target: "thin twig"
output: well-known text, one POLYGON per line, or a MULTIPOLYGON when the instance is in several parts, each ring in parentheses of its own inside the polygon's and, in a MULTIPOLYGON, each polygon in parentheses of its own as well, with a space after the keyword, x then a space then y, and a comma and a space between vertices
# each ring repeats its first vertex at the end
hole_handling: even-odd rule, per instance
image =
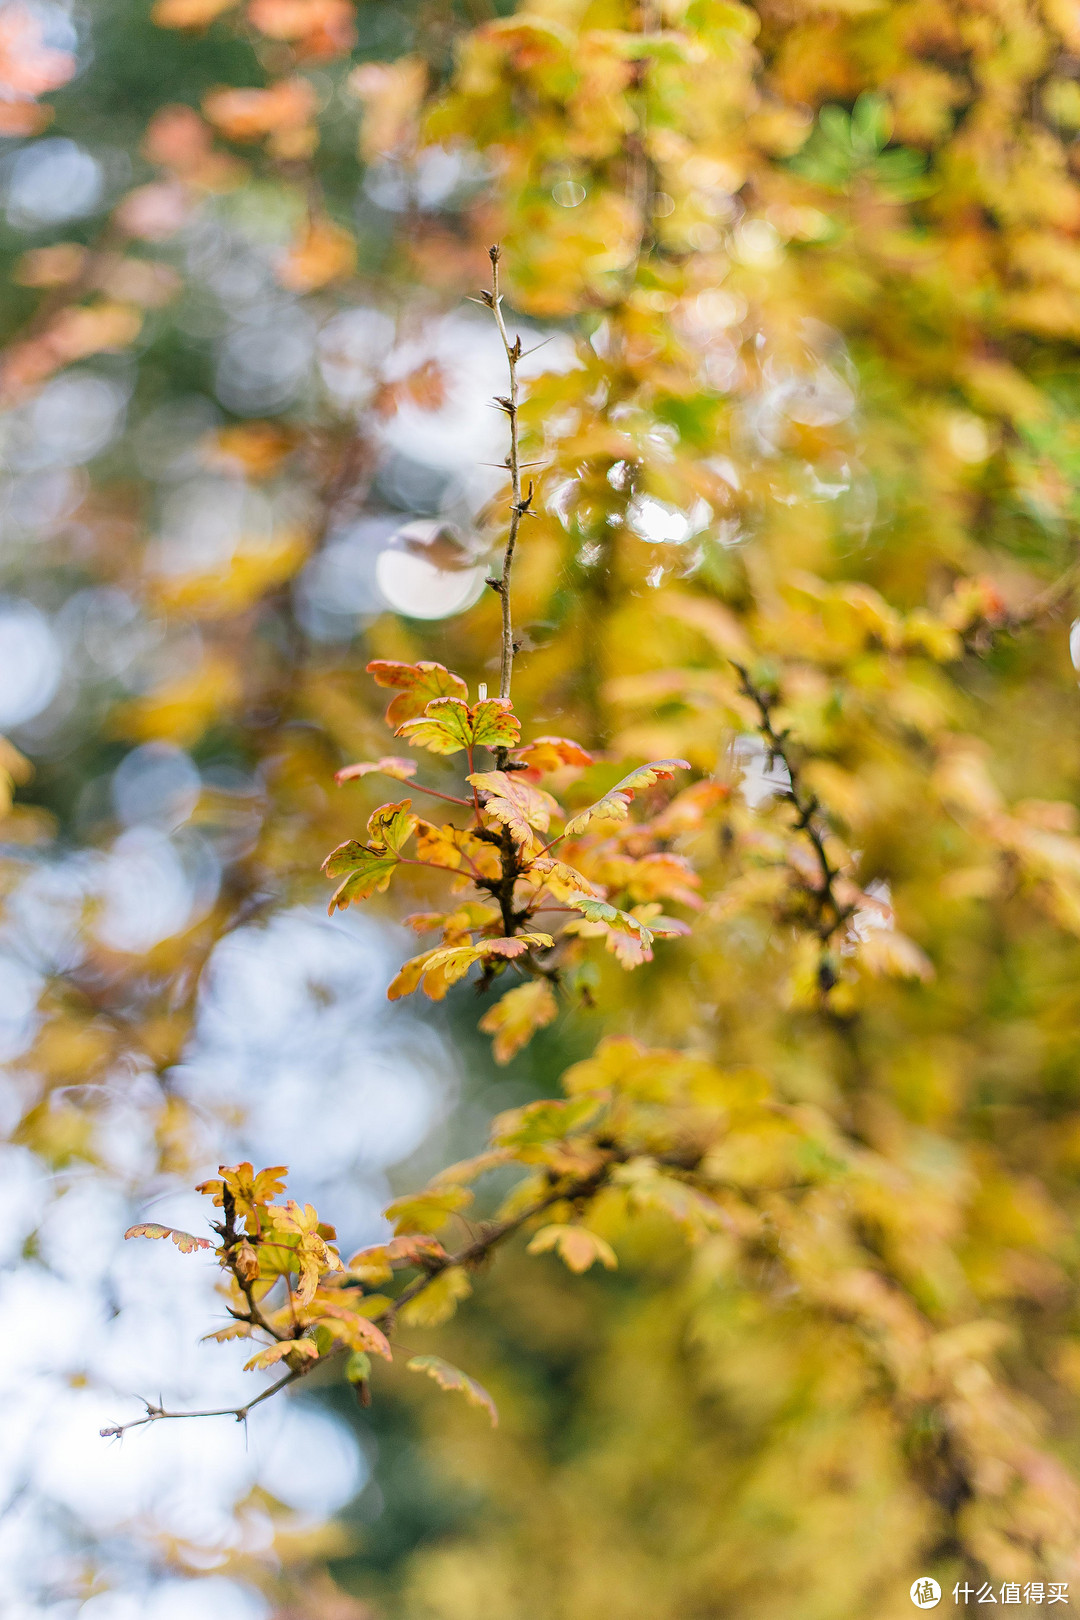
POLYGON ((492 268, 492 290, 481 292, 481 300, 492 312, 503 344, 509 370, 509 390, 506 396, 498 397, 494 403, 507 415, 510 427, 510 449, 505 463, 510 473, 511 487, 510 516, 501 577, 497 582, 490 582, 500 595, 502 607, 502 640, 499 697, 504 700, 510 697, 515 649, 513 635, 510 586, 512 568, 521 518, 530 508, 532 497, 532 485, 524 499, 522 495, 518 429, 518 402, 519 396, 517 367, 523 353, 520 335, 510 340, 501 308, 502 295, 499 286, 500 249, 494 245, 488 250, 492 268))
MULTIPOLYGON (((378 1314, 369 1319, 383 1324, 388 1337, 393 1331, 398 1311, 430 1286, 441 1273, 452 1268, 475 1265, 531 1219, 556 1203, 593 1194, 603 1185, 620 1156, 617 1152, 589 1176, 553 1186, 550 1191, 517 1215, 490 1227, 455 1253, 433 1262, 378 1314)), ((249 1402, 238 1407, 189 1411, 169 1411, 159 1404, 143 1400, 147 1416, 127 1423, 111 1425, 99 1431, 103 1438, 120 1438, 127 1430, 164 1420, 228 1416, 243 1422, 253 1408, 326 1363, 330 1356, 322 1356, 300 1368, 293 1370, 249 1402)))
POLYGON ((826 848, 822 809, 817 796, 804 785, 799 764, 789 746, 789 732, 777 730, 771 718, 776 699, 755 684, 744 666, 733 663, 739 678, 741 693, 752 701, 758 713, 757 729, 766 744, 770 761, 779 760, 787 770, 790 786, 779 795, 793 805, 796 812, 795 830, 805 835, 812 848, 820 875, 820 884, 809 889, 816 906, 815 932, 825 947, 853 913, 854 906, 840 902, 834 886, 841 874, 831 861, 826 848))
POLYGON ((1080 579, 1080 563, 1073 563, 1053 582, 1022 606, 1009 612, 996 625, 992 624, 989 628, 1013 632, 1027 627, 1045 615, 1051 614, 1069 599, 1080 579))
POLYGON ((446 802, 472 810, 474 805, 471 801, 458 796, 450 795, 413 781, 408 781, 409 789, 422 792, 446 802))
POLYGON ((556 1203, 588 1195, 599 1190, 608 1177, 616 1155, 597 1171, 568 1185, 560 1184, 517 1215, 489 1228, 483 1235, 475 1239, 412 1282, 384 1308, 381 1315, 371 1318, 384 1324, 384 1331, 389 1335, 393 1330, 397 1315, 400 1309, 427 1289, 439 1274, 453 1268, 476 1264, 530 1220, 556 1203))
POLYGON ((239 1422, 244 1421, 252 1409, 298 1379, 302 1374, 297 1371, 290 1371, 287 1375, 261 1393, 245 1405, 239 1407, 176 1412, 165 1410, 162 1406, 143 1400, 147 1413, 146 1417, 126 1423, 108 1426, 98 1431, 103 1438, 120 1438, 128 1430, 158 1421, 191 1418, 230 1416, 239 1422))

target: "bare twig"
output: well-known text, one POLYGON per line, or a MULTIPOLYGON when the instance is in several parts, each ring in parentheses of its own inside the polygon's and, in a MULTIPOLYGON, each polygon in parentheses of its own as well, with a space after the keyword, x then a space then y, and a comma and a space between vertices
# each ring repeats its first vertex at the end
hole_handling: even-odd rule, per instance
MULTIPOLYGON (((393 1332, 397 1314, 401 1308, 426 1290, 442 1272, 455 1267, 476 1266, 494 1249, 534 1217, 558 1202, 576 1199, 596 1193, 607 1179, 613 1164, 626 1155, 612 1154, 599 1169, 587 1176, 557 1182, 546 1194, 515 1216, 490 1226, 455 1253, 428 1263, 422 1273, 379 1313, 369 1319, 382 1323, 388 1338, 393 1332)), ((185 1411, 169 1411, 160 1404, 144 1400, 146 1416, 126 1423, 111 1425, 99 1431, 103 1438, 120 1438, 130 1429, 165 1420, 227 1416, 243 1422, 253 1409, 329 1360, 331 1356, 322 1356, 290 1372, 250 1401, 238 1407, 185 1411)), ((279 1341, 282 1337, 256 1316, 259 1325, 279 1341)))
POLYGON ((242 1423, 254 1408, 297 1380, 301 1376, 300 1372, 290 1371, 287 1375, 269 1387, 245 1405, 239 1407, 175 1412, 166 1410, 160 1405, 144 1400, 147 1416, 127 1423, 111 1425, 100 1430, 100 1435, 105 1438, 120 1438, 130 1429, 159 1421, 186 1418, 229 1416, 242 1423))
POLYGON ((495 1248, 530 1220, 556 1203, 589 1195, 599 1190, 610 1174, 611 1163, 605 1163, 600 1170, 587 1177, 580 1178, 568 1184, 558 1183, 550 1192, 517 1215, 490 1227, 481 1235, 410 1283, 374 1320, 382 1322, 386 1334, 392 1333, 399 1310, 426 1290, 440 1273, 452 1268, 478 1264, 495 1248))
MULTIPOLYGON (((826 831, 821 805, 816 795, 804 784, 798 760, 790 747, 790 733, 776 730, 773 719, 776 698, 754 683, 745 667, 735 663, 742 693, 754 704, 758 714, 757 729, 767 748, 770 764, 775 760, 782 762, 788 772, 789 786, 780 796, 792 805, 796 812, 795 830, 805 835, 813 851, 820 877, 819 884, 808 889, 815 905, 814 930, 824 948, 845 924, 855 909, 851 904, 845 904, 837 897, 835 885, 841 874, 831 861, 825 843, 826 831)), ((822 975, 823 989, 831 988, 822 975)))
MULTIPOLYGON (((1014 633, 1053 613, 1070 599, 1080 581, 1080 563, 1073 563, 1054 581, 1022 606, 1008 612, 998 622, 980 627, 991 632, 995 630, 1014 633)), ((982 637, 977 635, 974 644, 974 650, 982 650, 982 637)), ((970 630, 965 638, 969 645, 972 632, 970 630)))
POLYGON ((510 448, 505 462, 511 478, 511 499, 510 516, 501 577, 498 581, 489 581, 500 596, 502 607, 502 640, 499 697, 505 699, 510 697, 515 648, 513 635, 510 588, 512 567, 521 519, 530 508, 533 492, 531 484, 523 499, 519 456, 518 411, 519 393, 517 367, 523 353, 520 335, 510 340, 501 308, 502 295, 499 286, 500 249, 494 246, 488 249, 492 267, 492 289, 481 291, 480 300, 493 314, 506 355, 509 373, 509 394, 497 398, 495 403, 508 417, 510 428, 510 448))

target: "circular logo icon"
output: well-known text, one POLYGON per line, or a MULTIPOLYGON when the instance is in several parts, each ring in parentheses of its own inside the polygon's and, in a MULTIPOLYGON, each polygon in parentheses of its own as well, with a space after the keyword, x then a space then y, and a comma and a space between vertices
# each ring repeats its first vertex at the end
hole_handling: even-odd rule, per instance
POLYGON ((910 1597, 913 1604, 920 1609, 930 1609, 937 1606, 941 1598, 941 1587, 932 1577, 920 1577, 913 1582, 910 1588, 910 1597))

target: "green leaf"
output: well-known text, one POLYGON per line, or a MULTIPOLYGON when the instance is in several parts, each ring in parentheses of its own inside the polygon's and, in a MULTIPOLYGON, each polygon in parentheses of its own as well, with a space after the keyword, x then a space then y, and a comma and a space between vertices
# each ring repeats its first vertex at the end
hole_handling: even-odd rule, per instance
POLYGON ((640 767, 623 778, 598 801, 577 814, 566 823, 565 834, 570 837, 578 836, 595 818, 620 821, 627 819, 629 805, 636 793, 662 779, 672 778, 679 769, 690 769, 689 762, 682 759, 663 759, 640 767))
POLYGON ((886 149, 892 130, 892 114, 887 100, 877 93, 865 92, 857 98, 850 116, 843 108, 833 105, 822 108, 815 131, 801 152, 789 163, 793 170, 808 179, 836 191, 847 191, 860 176, 870 178, 896 201, 908 201, 930 194, 937 186, 926 175, 926 155, 909 148, 886 149))
POLYGON ((520 724, 510 707, 509 700, 491 699, 479 703, 472 712, 475 743, 493 750, 502 747, 513 748, 520 742, 520 724))
POLYGON ((602 1105, 602 1098, 586 1096, 568 1100, 542 1099, 496 1116, 492 1123, 491 1141, 494 1145, 520 1149, 566 1139, 570 1134, 595 1117, 602 1105))
POLYGON ((371 1362, 369 1354, 363 1351, 355 1351, 350 1354, 345 1367, 345 1375, 347 1380, 352 1383, 361 1383, 369 1380, 371 1373, 371 1362))
POLYGON ((398 855, 385 849, 375 850, 351 840, 334 850, 323 866, 329 877, 335 877, 345 872, 346 876, 329 901, 328 911, 331 916, 335 910, 343 910, 353 902, 365 900, 376 893, 385 891, 399 862, 398 855))
POLYGON ((332 914, 387 888, 401 856, 402 849, 417 827, 419 818, 411 812, 411 799, 378 807, 368 821, 369 842, 367 846, 351 839, 332 851, 323 864, 323 869, 330 878, 342 877, 343 881, 332 897, 327 910, 332 914))
POLYGON ((411 1358, 406 1364, 408 1369, 428 1374, 443 1390, 461 1392, 471 1404, 487 1411, 493 1427, 498 1426, 498 1412, 492 1397, 479 1383, 448 1362, 437 1356, 422 1355, 411 1358))
POLYGON ((407 799, 401 802, 383 805, 373 812, 368 823, 369 844, 372 849, 386 849, 400 855, 405 844, 418 825, 419 817, 411 812, 411 800, 407 799))
MULTIPOLYGON (((581 913, 588 923, 607 935, 607 946, 626 967, 638 966, 643 961, 650 960, 654 931, 647 923, 601 899, 581 893, 572 892, 566 896, 566 903, 581 913)), ((565 932, 572 933, 589 931, 572 922, 566 926, 565 932)))
POLYGON ((862 92, 855 101, 850 120, 851 145, 854 149, 871 155, 879 153, 887 144, 892 132, 892 115, 888 102, 882 95, 871 92, 862 92))
POLYGON ((411 747, 423 747, 438 755, 449 755, 462 750, 482 746, 492 749, 515 746, 520 741, 520 724, 513 714, 508 700, 486 699, 471 707, 459 698, 449 697, 434 700, 428 704, 421 718, 410 720, 398 727, 397 734, 406 737, 411 747))

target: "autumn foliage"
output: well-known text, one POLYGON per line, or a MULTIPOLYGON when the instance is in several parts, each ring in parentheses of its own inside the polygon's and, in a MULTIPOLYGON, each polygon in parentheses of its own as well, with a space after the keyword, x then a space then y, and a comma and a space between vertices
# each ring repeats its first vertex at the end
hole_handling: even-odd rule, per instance
MULTIPOLYGON (((125 590, 192 650, 101 708, 107 745, 235 746, 259 780, 258 822, 205 915, 142 951, 98 945, 45 989, 15 1134, 49 1165, 95 1164, 105 1075, 151 1074, 156 1170, 178 1184, 205 1172, 177 1068, 198 1027, 200 975, 225 937, 299 901, 396 920, 422 940, 385 985, 391 1003, 420 992, 534 1091, 494 1114, 487 1143, 388 1205, 384 1240, 343 1257, 325 1211, 284 1197, 286 1171, 236 1164, 204 1183, 213 1239, 139 1221, 127 1236, 173 1239, 193 1266, 217 1257, 227 1324, 209 1337, 251 1341, 252 1408, 281 1390, 351 1383, 362 1405, 408 1401, 448 1494, 476 1492, 477 1514, 414 1552, 390 1586, 357 1585, 392 1620, 607 1620, 882 1620, 908 1613, 911 1581, 1080 1582, 1080 1354, 1075 1227, 1080 1187, 1080 751, 1070 625, 1076 614, 1080 457, 1080 20, 1064 1, 541 0, 505 13, 424 15, 390 61, 347 0, 157 0, 153 21, 196 59, 244 61, 149 116, 132 180, 90 240, 38 244, 10 266, 26 310, 0 354, 0 390, 13 411, 71 368, 103 359, 167 375, 192 270, 179 248, 205 219, 226 220, 315 334, 322 379, 248 409, 226 366, 217 376, 229 413, 191 453, 285 515, 239 533, 226 554, 161 561, 138 472, 106 471, 83 491, 77 567, 125 590), (500 345, 505 463, 467 522, 394 543, 450 593, 474 570, 478 587, 459 614, 374 611, 335 640, 303 618, 303 580, 388 488, 389 426, 453 418, 466 384, 431 334, 452 318, 500 345)), ((0 15, 0 129, 33 136, 75 66, 14 3, 0 15)), ((2 756, 12 894, 56 834, 17 748, 2 756)), ((154 1404, 110 1434, 186 1415, 154 1404)))

